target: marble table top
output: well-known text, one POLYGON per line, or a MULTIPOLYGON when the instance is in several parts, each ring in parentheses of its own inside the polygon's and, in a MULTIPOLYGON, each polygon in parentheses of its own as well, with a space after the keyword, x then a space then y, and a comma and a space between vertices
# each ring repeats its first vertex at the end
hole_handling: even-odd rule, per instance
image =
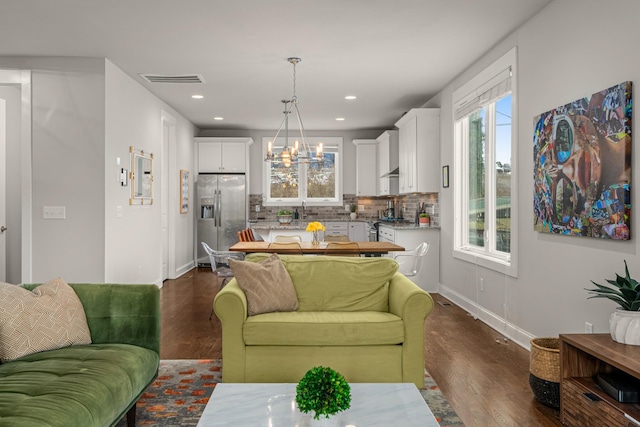
MULTIPOLYGON (((272 427, 310 427, 310 415, 300 413, 295 403, 296 383, 266 383, 254 384, 220 383, 216 387, 202 415, 197 427, 239 426, 272 427)), ((440 427, 415 385, 410 383, 351 383, 351 408, 339 414, 338 427, 346 427, 403 426, 440 427)))

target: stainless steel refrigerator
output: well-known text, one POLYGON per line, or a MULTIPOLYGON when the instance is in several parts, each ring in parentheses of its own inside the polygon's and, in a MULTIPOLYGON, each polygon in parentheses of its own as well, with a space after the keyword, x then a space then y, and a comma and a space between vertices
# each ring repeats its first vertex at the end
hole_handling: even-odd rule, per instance
POLYGON ((198 214, 196 239, 197 249, 197 260, 199 266, 210 266, 209 259, 200 242, 205 241, 213 250, 227 251, 229 247, 238 241, 237 232, 246 228, 247 197, 246 190, 246 178, 244 174, 198 174, 197 185, 198 214))

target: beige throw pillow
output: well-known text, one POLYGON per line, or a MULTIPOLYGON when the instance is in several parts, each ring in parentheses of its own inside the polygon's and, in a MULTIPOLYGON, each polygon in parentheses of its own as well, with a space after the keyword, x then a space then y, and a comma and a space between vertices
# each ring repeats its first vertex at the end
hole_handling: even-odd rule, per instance
POLYGON ((61 279, 57 278, 37 287, 31 292, 19 286, 0 282, 0 361, 4 362, 13 360, 33 353, 60 348, 72 345, 91 344, 91 338, 83 305, 73 289, 61 279))
POLYGON ((298 309, 297 295, 292 281, 286 269, 277 254, 273 254, 261 262, 251 262, 229 259, 230 266, 239 285, 246 295, 248 307, 248 315, 251 316, 263 313, 281 311, 294 311, 298 309))

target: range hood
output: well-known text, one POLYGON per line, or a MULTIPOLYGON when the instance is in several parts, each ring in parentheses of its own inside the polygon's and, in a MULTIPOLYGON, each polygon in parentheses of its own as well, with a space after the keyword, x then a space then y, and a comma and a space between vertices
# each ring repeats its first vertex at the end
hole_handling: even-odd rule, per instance
POLYGON ((394 169, 393 170, 382 175, 381 174, 381 178, 395 178, 399 177, 399 167, 398 167, 394 169))

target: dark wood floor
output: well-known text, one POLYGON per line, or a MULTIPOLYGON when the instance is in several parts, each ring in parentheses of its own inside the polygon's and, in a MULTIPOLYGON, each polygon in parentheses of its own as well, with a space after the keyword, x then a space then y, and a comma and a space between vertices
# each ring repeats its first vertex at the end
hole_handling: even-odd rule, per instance
MULTIPOLYGON (((528 383, 529 353, 513 342, 503 340, 501 335, 481 322, 467 315, 465 311, 455 306, 443 306, 437 301, 448 302, 442 297, 434 293, 435 309, 426 321, 425 366, 466 426, 536 426, 561 426, 558 417, 558 411, 547 408, 534 400, 528 383)), ((209 320, 213 299, 220 287, 219 282, 210 269, 198 268, 177 279, 165 281, 161 293, 162 319, 161 358, 169 359, 221 358, 221 325, 215 315, 209 320)))

